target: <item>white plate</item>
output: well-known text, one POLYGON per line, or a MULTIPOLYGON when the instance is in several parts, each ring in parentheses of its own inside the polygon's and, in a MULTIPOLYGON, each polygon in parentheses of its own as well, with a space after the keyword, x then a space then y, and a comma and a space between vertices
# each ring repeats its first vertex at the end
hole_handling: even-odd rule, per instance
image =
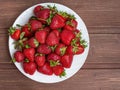
MULTIPOLYGON (((67 73, 66 77, 62 77, 62 78, 59 77, 54 75, 50 76, 45 75, 40 73, 36 71, 34 74, 35 75, 30 75, 25 73, 21 64, 16 62, 14 63, 17 68, 18 68, 20 72, 29 78, 35 81, 43 83, 54 83, 63 81, 71 77, 81 68, 85 61, 87 57, 89 49, 89 37, 87 29, 83 21, 79 16, 79 15, 74 12, 74 11, 67 7, 63 5, 55 3, 42 3, 35 5, 29 8, 22 13, 16 20, 13 25, 14 28, 16 25, 17 24, 23 25, 27 23, 29 18, 34 15, 33 12, 34 7, 38 5, 42 5, 45 6, 49 5, 54 6, 54 5, 56 6, 58 10, 62 11, 66 11, 66 12, 74 15, 75 16, 78 23, 78 27, 77 28, 81 30, 82 34, 82 36, 88 43, 88 47, 86 48, 85 49, 84 53, 80 55, 75 55, 74 58, 73 62, 70 69, 66 69, 66 73, 67 73)), ((14 40, 10 37, 9 38, 9 49, 11 57, 13 57, 13 55, 16 50, 14 48, 14 43, 13 45, 14 40)))

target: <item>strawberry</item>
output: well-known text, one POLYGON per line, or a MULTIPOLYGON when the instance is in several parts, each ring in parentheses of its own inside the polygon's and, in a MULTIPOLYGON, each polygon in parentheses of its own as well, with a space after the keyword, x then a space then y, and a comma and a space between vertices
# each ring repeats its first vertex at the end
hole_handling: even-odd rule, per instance
POLYGON ((62 58, 60 56, 54 53, 50 53, 49 55, 48 53, 47 59, 48 61, 53 60, 54 61, 58 61, 62 58))
POLYGON ((59 39, 54 32, 50 32, 46 40, 46 44, 50 46, 53 46, 58 44, 59 43, 59 39))
POLYGON ((47 32, 47 35, 50 31, 50 28, 49 27, 45 27, 43 30, 47 32))
POLYGON ((66 75, 64 68, 60 65, 59 65, 52 67, 53 71, 53 73, 57 76, 61 76, 59 77, 64 76, 66 75))
POLYGON ((75 54, 82 54, 84 51, 84 47, 81 45, 77 46, 79 47, 75 47, 76 49, 75 54))
POLYGON ((71 41, 75 36, 73 32, 68 30, 64 29, 61 33, 60 37, 63 43, 67 45, 70 45, 71 41))
POLYGON ((47 34, 47 32, 43 30, 39 30, 41 31, 37 31, 35 34, 35 37, 38 41, 39 43, 44 44, 46 40, 47 34))
POLYGON ((61 58, 61 62, 62 66, 66 68, 70 68, 73 60, 73 55, 67 54, 63 55, 61 58))
POLYGON ((76 20, 72 19, 72 20, 66 22, 65 27, 64 25, 64 29, 66 29, 72 31, 76 29, 77 25, 78 24, 76 20))
POLYGON ((31 26, 29 24, 25 24, 24 27, 23 25, 21 31, 26 33, 25 34, 24 36, 26 37, 30 37, 32 35, 31 30, 31 26))
POLYGON ((28 60, 29 58, 29 61, 34 61, 34 59, 35 49, 33 48, 25 48, 23 51, 23 53, 28 60))
POLYGON ((43 6, 39 5, 35 7, 33 11, 34 13, 35 14, 41 10, 42 8, 43 10, 43 6))
POLYGON ((14 59, 12 59, 18 62, 22 62, 24 59, 25 58, 23 53, 20 51, 16 51, 14 54, 14 59))
POLYGON ((20 38, 21 31, 18 29, 11 27, 10 28, 8 31, 12 39, 17 40, 20 38))
POLYGON ((36 56, 35 57, 35 61, 39 67, 43 66, 45 62, 45 55, 41 54, 36 56))
POLYGON ((23 68, 25 72, 31 75, 33 75, 35 73, 36 69, 36 64, 33 62, 24 62, 23 64, 23 68))
POLYGON ((37 48, 37 52, 43 54, 50 54, 51 53, 51 49, 48 45, 44 44, 43 44, 39 45, 39 47, 37 48))
POLYGON ((38 29, 42 28, 42 23, 40 21, 36 20, 30 20, 31 30, 34 31, 38 30, 38 29))
POLYGON ((36 15, 36 16, 43 24, 47 22, 46 21, 49 17, 50 13, 50 9, 45 8, 41 10, 34 14, 36 15))
POLYGON ((38 47, 39 43, 33 36, 32 39, 31 37, 28 41, 28 44, 29 46, 34 48, 38 47))
POLYGON ((39 67, 38 66, 38 71, 41 73, 48 75, 52 75, 53 73, 53 72, 52 68, 51 68, 49 63, 46 62, 43 66, 39 67))
POLYGON ((61 43, 59 44, 58 45, 55 50, 55 53, 61 56, 65 54, 66 50, 67 47, 63 44, 61 43))
POLYGON ((56 35, 58 38, 60 36, 60 32, 56 29, 55 29, 53 30, 52 30, 56 35))
POLYGON ((56 29, 61 28, 65 25, 65 21, 60 15, 56 14, 52 19, 50 26, 51 29, 56 29))

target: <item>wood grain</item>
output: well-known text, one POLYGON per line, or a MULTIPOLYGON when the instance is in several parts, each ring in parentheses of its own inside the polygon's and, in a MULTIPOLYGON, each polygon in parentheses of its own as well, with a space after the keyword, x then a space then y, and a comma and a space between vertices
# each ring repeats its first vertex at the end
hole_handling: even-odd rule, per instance
POLYGON ((52 90, 104 90, 120 90, 120 0, 68 0, 29 0, 31 1, 25 0, 0 0, 0 6, 1 4, 0 10, 1 14, 0 15, 0 90, 52 90), (90 37, 90 48, 88 57, 85 63, 81 69, 71 78, 65 81, 59 83, 53 84, 44 84, 33 81, 24 76, 24 75, 20 73, 13 63, 10 62, 11 56, 10 58, 8 43, 8 28, 12 25, 15 20, 23 11, 32 6, 38 3, 43 3, 46 2, 54 2, 66 5, 72 9, 77 13, 78 13, 85 23, 88 29, 88 30, 90 37))

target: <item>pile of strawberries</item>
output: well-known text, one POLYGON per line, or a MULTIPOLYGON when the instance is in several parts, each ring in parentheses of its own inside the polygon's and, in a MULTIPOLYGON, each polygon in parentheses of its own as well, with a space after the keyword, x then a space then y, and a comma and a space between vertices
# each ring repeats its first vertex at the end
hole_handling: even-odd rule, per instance
POLYGON ((52 7, 48 5, 48 7, 44 7, 44 6, 39 5, 34 8, 34 16, 31 17, 26 24, 22 26, 18 24, 17 23, 16 27, 10 27, 9 32, 10 35, 12 39, 14 39, 15 43, 14 41, 15 49, 18 50, 14 53, 12 61, 22 63, 24 71, 29 74, 32 75, 37 71, 43 74, 50 75, 54 74, 57 76, 64 76, 66 75, 65 70, 65 68, 70 68, 73 61, 73 56, 75 55, 82 54, 84 51, 85 47, 87 47, 86 41, 82 39, 80 30, 77 29, 77 25, 78 23, 75 19, 74 15, 71 15, 67 13, 62 11, 58 11, 56 7, 54 6, 52 7))

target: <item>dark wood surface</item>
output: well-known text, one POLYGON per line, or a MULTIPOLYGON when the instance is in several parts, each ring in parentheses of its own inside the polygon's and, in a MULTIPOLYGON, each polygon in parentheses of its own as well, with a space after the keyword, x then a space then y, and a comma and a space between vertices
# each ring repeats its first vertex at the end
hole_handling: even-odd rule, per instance
POLYGON ((120 90, 120 0, 0 0, 0 90, 120 90), (65 81, 59 83, 53 84, 44 84, 33 81, 29 79, 19 72, 15 65, 11 63, 10 62, 11 56, 10 58, 8 47, 8 34, 7 30, 13 23, 19 14, 23 12, 26 9, 35 4, 39 3, 43 3, 44 2, 54 2, 58 3, 63 4, 69 7, 79 14, 86 24, 87 26, 90 37, 90 49, 88 57, 86 61, 81 70, 80 70, 71 78, 65 81))

